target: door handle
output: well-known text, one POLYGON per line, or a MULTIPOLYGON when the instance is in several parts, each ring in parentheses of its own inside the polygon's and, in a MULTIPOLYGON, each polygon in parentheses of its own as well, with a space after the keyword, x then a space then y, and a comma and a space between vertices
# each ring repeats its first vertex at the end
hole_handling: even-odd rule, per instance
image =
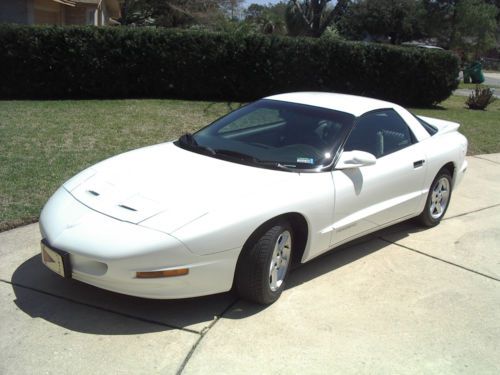
POLYGON ((417 160, 419 161, 414 161, 413 166, 415 167, 413 168, 418 168, 422 166, 425 162, 425 160, 417 160))

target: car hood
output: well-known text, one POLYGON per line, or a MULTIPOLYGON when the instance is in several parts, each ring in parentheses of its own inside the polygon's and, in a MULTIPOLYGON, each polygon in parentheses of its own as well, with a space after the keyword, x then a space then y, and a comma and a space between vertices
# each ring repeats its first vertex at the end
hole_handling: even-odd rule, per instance
POLYGON ((171 233, 198 218, 223 205, 229 205, 236 200, 255 195, 271 186, 281 185, 282 181, 297 178, 298 174, 284 171, 271 170, 243 165, 214 158, 185 150, 170 142, 128 152, 106 160, 82 172, 64 184, 64 188, 81 203, 94 210, 119 220, 144 225, 144 221, 162 213, 162 230, 171 233))

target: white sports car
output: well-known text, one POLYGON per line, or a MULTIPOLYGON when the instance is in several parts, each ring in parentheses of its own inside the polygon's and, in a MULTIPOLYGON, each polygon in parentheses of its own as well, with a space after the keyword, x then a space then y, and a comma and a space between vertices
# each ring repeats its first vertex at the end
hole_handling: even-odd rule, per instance
POLYGON ((221 118, 194 134, 184 134, 179 140, 134 150, 96 164, 67 181, 49 200, 41 213, 42 257, 43 263, 63 277, 75 279, 104 289, 141 297, 164 299, 199 296, 228 291, 234 287, 243 298, 265 304, 274 302, 280 295, 292 264, 306 262, 346 242, 401 221, 416 217, 426 226, 435 226, 443 218, 450 201, 452 189, 460 182, 467 168, 466 156, 467 139, 457 131, 459 124, 415 115, 395 104, 369 98, 329 93, 303 92, 275 95, 249 104, 221 118))

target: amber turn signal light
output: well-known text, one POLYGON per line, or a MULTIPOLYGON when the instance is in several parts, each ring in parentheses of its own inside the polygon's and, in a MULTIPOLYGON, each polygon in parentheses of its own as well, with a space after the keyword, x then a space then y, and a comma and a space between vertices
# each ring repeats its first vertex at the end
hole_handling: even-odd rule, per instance
POLYGON ((159 271, 137 272, 136 273, 136 278, 154 278, 173 277, 186 275, 190 272, 188 268, 183 268, 181 269, 175 269, 159 271))

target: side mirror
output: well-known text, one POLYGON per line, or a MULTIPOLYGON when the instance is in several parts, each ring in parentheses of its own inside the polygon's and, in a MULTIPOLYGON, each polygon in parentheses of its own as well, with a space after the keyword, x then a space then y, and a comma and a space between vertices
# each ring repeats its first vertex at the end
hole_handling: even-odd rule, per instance
POLYGON ((343 152, 339 160, 336 165, 335 169, 347 169, 356 168, 364 166, 373 165, 376 163, 376 157, 372 154, 367 152, 356 150, 351 151, 343 152))

